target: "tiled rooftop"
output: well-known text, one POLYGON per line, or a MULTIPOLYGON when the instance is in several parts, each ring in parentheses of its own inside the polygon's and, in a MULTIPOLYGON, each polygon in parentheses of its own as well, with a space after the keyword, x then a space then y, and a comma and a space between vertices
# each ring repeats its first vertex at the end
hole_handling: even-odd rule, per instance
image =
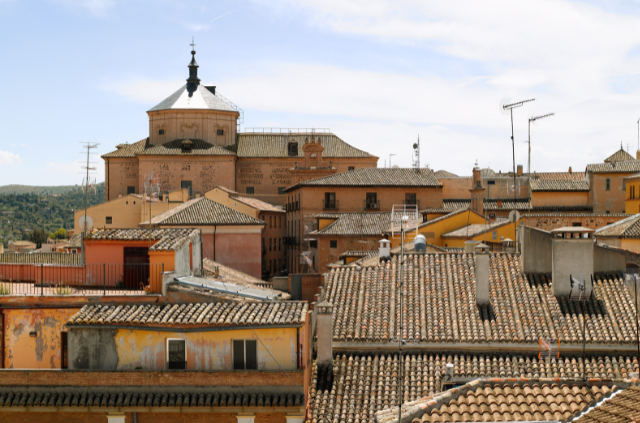
POLYGON ((435 171, 434 174, 438 179, 441 178, 458 178, 459 176, 453 173, 449 172, 445 170, 437 170, 439 171, 435 171))
MULTIPOLYGON (((152 225, 265 225, 263 221, 204 197, 200 197, 185 202, 152 218, 152 225)), ((149 221, 145 221, 140 225, 147 225, 149 221)))
POLYGON ((368 158, 375 157, 364 151, 358 149, 348 144, 337 136, 333 134, 323 134, 301 133, 288 134, 254 133, 239 133, 237 136, 237 143, 234 147, 238 157, 291 157, 288 153, 288 144, 291 142, 298 142, 298 159, 304 157, 302 149, 307 138, 315 137, 324 148, 323 154, 323 158, 344 157, 357 157, 368 158))
MULTIPOLYGON (((397 406, 399 363, 397 353, 339 353, 334 355, 333 369, 319 368, 314 363, 310 388, 310 416, 307 423, 327 423, 335 421, 372 422, 376 412, 397 406)), ((581 357, 561 355, 560 359, 539 360, 536 354, 481 354, 447 353, 419 353, 405 352, 403 358, 404 404, 441 393, 444 370, 447 363, 454 363, 454 382, 485 377, 514 378, 529 378, 533 380, 547 379, 543 383, 553 383, 553 378, 578 379, 582 377, 582 361, 581 357)), ((630 356, 612 355, 588 356, 586 363, 586 377, 620 380, 628 378, 630 373, 638 369, 636 354, 630 356)))
POLYGON ((207 326, 249 326, 272 325, 294 325, 303 323, 306 318, 307 302, 281 302, 213 303, 173 304, 160 305, 156 304, 133 305, 129 304, 113 305, 86 305, 68 320, 67 326, 121 325, 134 326, 153 326, 166 327, 184 325, 207 326))
POLYGON ((567 180, 582 181, 586 180, 586 172, 535 172, 532 174, 532 178, 540 180, 551 180, 555 181, 562 180, 567 180))
POLYGON ((101 156, 103 158, 114 158, 118 157, 121 158, 130 157, 134 157, 145 149, 148 143, 148 137, 137 142, 130 144, 119 144, 116 150, 101 156))
POLYGON ((161 391, 157 392, 149 392, 145 389, 127 389, 126 392, 101 389, 85 389, 83 393, 65 386, 58 388, 33 388, 29 389, 5 387, 0 387, 0 406, 6 409, 12 407, 43 407, 48 408, 69 407, 71 412, 75 408, 96 408, 159 407, 164 408, 181 407, 191 409, 218 407, 297 407, 304 406, 304 396, 299 393, 276 393, 270 392, 252 393, 208 391, 184 392, 180 387, 174 392, 161 391))
MULTIPOLYGON (((562 343, 579 343, 582 337, 582 315, 587 315, 587 343, 592 344, 631 344, 635 340, 633 303, 619 274, 596 274, 593 300, 584 304, 575 304, 554 296, 549 275, 525 275, 520 272, 519 255, 505 253, 491 254, 490 267, 491 304, 487 306, 477 306, 475 296, 475 265, 473 254, 448 253, 444 254, 405 255, 404 312, 404 339, 410 342, 442 343, 447 342, 490 342, 497 344, 504 342, 536 344, 540 338, 560 339, 562 343)), ((394 280, 399 271, 398 256, 394 257, 384 265, 360 268, 346 267, 334 269, 326 276, 324 299, 334 304, 333 331, 334 341, 358 343, 367 342, 389 342, 398 338, 399 305, 394 280)))
POLYGON ((610 156, 604 160, 605 163, 609 163, 626 161, 635 160, 635 157, 630 154, 624 150, 621 145, 620 149, 610 156))
POLYGON ((383 236, 384 232, 390 229, 391 216, 391 212, 381 212, 379 213, 342 213, 337 220, 321 230, 313 231, 312 234, 323 235, 354 235, 383 236))
MULTIPOLYGON (((413 418, 413 423, 452 422, 467 422, 562 421, 572 418, 599 400, 603 399, 619 389, 616 385, 610 386, 604 383, 585 383, 561 380, 531 381, 524 379, 507 380, 503 379, 479 379, 432 397, 428 397, 403 405, 403 417, 413 418)), ((397 422, 397 408, 378 412, 376 416, 376 423, 388 423, 397 422)))
POLYGON ((569 179, 558 180, 532 179, 530 183, 532 191, 536 192, 541 191, 589 191, 588 180, 567 180, 569 179))
POLYGON ((633 238, 640 238, 640 214, 636 214, 596 230, 594 234, 595 237, 610 237, 633 238))
POLYGON ((636 386, 630 386, 611 398, 605 400, 603 404, 591 410, 574 421, 577 423, 629 423, 640 421, 640 387, 636 386))
POLYGON ((149 239, 156 242, 150 249, 150 251, 155 251, 176 250, 191 240, 197 239, 200 235, 197 229, 186 228, 182 229, 155 228, 151 229, 103 229, 87 234, 86 240, 109 240, 132 241, 141 241, 149 239))
POLYGON ((443 234, 441 238, 469 238, 486 233, 511 223, 508 219, 498 219, 493 222, 488 222, 485 224, 471 224, 453 231, 443 234))
POLYGON ((252 198, 240 196, 232 196, 232 198, 250 206, 261 211, 275 212, 286 213, 286 211, 273 205, 260 200, 256 198, 252 198))
POLYGON ((160 155, 164 156, 168 155, 193 156, 207 155, 220 156, 234 156, 234 153, 223 147, 215 145, 200 139, 177 139, 161 145, 155 145, 147 144, 145 149, 137 152, 137 155, 160 155), (186 150, 182 149, 183 141, 192 143, 190 149, 186 150))
MULTIPOLYGON (((485 198, 483 201, 483 208, 488 211, 509 210, 517 209, 518 210, 527 210, 530 206, 529 200, 527 198, 507 199, 489 199, 485 198)), ((438 208, 427 209, 426 212, 433 213, 444 213, 456 210, 465 209, 469 208, 471 203, 470 199, 443 199, 443 203, 442 207, 438 208)))
POLYGON ((633 173, 640 172, 640 161, 636 160, 630 160, 628 161, 623 161, 608 163, 588 164, 586 168, 587 172, 594 173, 633 173))
POLYGON ((437 187, 442 185, 436 178, 430 169, 421 169, 417 170, 410 168, 362 168, 354 170, 318 178, 301 182, 287 189, 288 191, 300 186, 396 186, 401 187, 405 186, 420 187, 437 187))

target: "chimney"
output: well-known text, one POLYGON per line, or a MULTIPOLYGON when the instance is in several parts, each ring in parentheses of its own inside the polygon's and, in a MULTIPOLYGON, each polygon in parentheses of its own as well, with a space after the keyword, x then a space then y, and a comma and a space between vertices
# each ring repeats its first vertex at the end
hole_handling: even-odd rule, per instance
POLYGON ((415 237, 414 242, 414 251, 417 252, 422 252, 426 253, 426 239, 424 235, 420 234, 419 234, 415 237))
POLYGON ((385 261, 390 259, 390 255, 391 243, 389 240, 385 239, 381 239, 379 242, 379 261, 385 261))
POLYGON ((552 247, 552 278, 554 294, 557 297, 569 296, 571 292, 571 285, 570 276, 573 275, 577 277, 581 275, 584 280, 588 280, 594 272, 594 239, 591 237, 594 230, 582 227, 563 227, 551 231, 552 237, 551 241, 552 247))
POLYGON ((478 241, 471 240, 467 240, 464 244, 465 253, 473 253, 474 251, 475 246, 478 244, 478 241))
POLYGON ((490 305, 489 277, 490 273, 490 257, 488 245, 481 243, 475 247, 475 264, 476 286, 476 301, 477 305, 490 305))
POLYGON ((483 200, 485 188, 482 185, 481 171, 476 165, 473 169, 472 187, 469 189, 471 196, 470 208, 480 214, 484 214, 484 205, 483 200))
POLYGON ((332 328, 333 308, 332 304, 326 301, 324 301, 314 307, 317 309, 316 324, 317 348, 317 365, 319 368, 325 366, 332 367, 333 362, 332 347, 332 342, 333 332, 332 328))
POLYGON ((571 174, 572 174, 572 167, 570 166, 568 170, 568 173, 571 174))
POLYGON ((502 200, 497 200, 497 206, 498 208, 502 208, 503 204, 502 200))
POLYGON ((523 167, 520 163, 518 166, 517 164, 517 176, 522 176, 523 174, 523 167))
POLYGON ((637 150, 636 153, 636 160, 640 160, 640 150, 637 150))

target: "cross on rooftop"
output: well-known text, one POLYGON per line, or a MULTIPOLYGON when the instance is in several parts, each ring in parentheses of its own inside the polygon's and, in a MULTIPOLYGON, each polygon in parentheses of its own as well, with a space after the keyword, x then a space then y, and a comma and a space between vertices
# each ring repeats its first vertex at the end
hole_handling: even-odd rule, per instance
POLYGON ((192 50, 195 50, 195 46, 194 37, 192 37, 192 43, 190 44, 192 48, 192 50))

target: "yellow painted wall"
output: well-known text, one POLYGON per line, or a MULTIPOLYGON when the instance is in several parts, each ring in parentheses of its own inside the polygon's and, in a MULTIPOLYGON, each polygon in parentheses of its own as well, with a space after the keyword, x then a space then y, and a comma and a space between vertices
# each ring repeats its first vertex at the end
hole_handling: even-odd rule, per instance
POLYGON ((80 310, 78 307, 71 309, 16 309, 4 310, 4 367, 16 369, 61 369, 61 338, 60 334, 69 318, 80 310), (30 332, 37 332, 35 337, 30 336, 30 332))
POLYGON ((622 239, 621 242, 621 248, 624 249, 638 253, 640 253, 640 239, 622 239))
POLYGON ((626 180, 625 209, 625 213, 634 214, 640 213, 640 180, 626 180), (632 187, 635 187, 635 195, 632 195, 632 187))
MULTIPOLYGON (((482 242, 487 244, 492 243, 497 243, 501 244, 500 237, 508 238, 515 241, 515 228, 513 223, 508 224, 471 238, 471 240, 482 242), (493 232, 496 231, 496 240, 493 239, 493 232)), ((464 248, 464 243, 468 240, 464 238, 445 238, 444 241, 448 247, 455 248, 464 248)))
MULTIPOLYGON (((117 369, 127 370, 139 368, 146 370, 161 370, 165 368, 166 339, 186 339, 187 359, 187 370, 233 370, 232 351, 232 340, 249 339, 258 340, 253 331, 249 329, 185 333, 119 329, 115 337, 118 359, 117 369)), ((258 359, 258 370, 279 370, 278 362, 284 370, 297 370, 297 328, 271 328, 267 329, 253 328, 262 342, 257 341, 258 359)))
MULTIPOLYGON (((144 200, 132 195, 127 195, 87 209, 87 216, 92 218, 94 228, 118 229, 127 228, 137 228, 141 222, 148 219, 150 210, 152 216, 156 216, 177 206, 181 202, 154 202, 145 204, 144 200), (106 217, 112 217, 112 224, 106 224, 106 217)), ((85 215, 84 209, 74 212, 74 229, 76 233, 80 231, 79 219, 85 215)))
POLYGON ((204 194, 205 197, 216 202, 256 218, 259 218, 260 210, 250 206, 231 197, 230 193, 226 191, 219 188, 215 188, 209 191, 204 194))
POLYGON ((338 219, 336 218, 331 218, 333 219, 325 218, 320 218, 322 219, 318 219, 318 230, 321 230, 325 228, 336 221, 338 219))
MULTIPOLYGON (((474 212, 470 211, 456 214, 431 223, 428 222, 418 229, 418 233, 425 236, 426 242, 438 246, 445 246, 446 241, 441 238, 441 235, 461 228, 471 224, 485 223, 483 217, 474 212)), ((394 248, 400 245, 401 241, 400 235, 398 231, 394 236, 389 238, 391 242, 391 247, 394 248)), ((405 243, 410 242, 416 237, 416 231, 411 231, 405 234, 405 243)))

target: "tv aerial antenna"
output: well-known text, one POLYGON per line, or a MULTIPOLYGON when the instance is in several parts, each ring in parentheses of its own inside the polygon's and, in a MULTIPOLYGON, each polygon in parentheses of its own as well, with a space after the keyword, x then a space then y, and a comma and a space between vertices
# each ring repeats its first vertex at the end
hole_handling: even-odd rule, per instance
POLYGON ((147 203, 149 204, 148 232, 149 243, 149 247, 151 246, 150 242, 152 222, 151 204, 159 201, 161 185, 160 184, 158 173, 154 171, 146 172, 144 184, 145 194, 143 200, 145 208, 147 203))
MULTIPOLYGON (((98 147, 99 143, 95 143, 83 142, 83 148, 86 150, 86 164, 80 168, 84 170, 80 173, 85 173, 85 177, 83 179, 83 190, 85 195, 84 214, 84 218, 82 222, 83 238, 86 237, 86 229, 90 226, 87 217, 88 193, 92 187, 95 193, 96 178, 94 176, 90 176, 90 174, 94 173, 97 169, 94 162, 90 161, 91 157, 92 151, 98 147)), ((85 152, 82 152, 83 156, 85 152)))
POLYGON ((542 115, 534 116, 528 119, 528 142, 527 140, 528 146, 528 165, 527 172, 530 176, 531 172, 531 138, 530 133, 531 123, 541 119, 549 117, 555 115, 555 113, 549 113, 542 115))
POLYGON ((515 156, 514 128, 513 121, 513 109, 523 106, 525 103, 535 101, 535 99, 530 99, 517 102, 513 102, 509 99, 502 99, 500 102, 500 110, 503 115, 509 114, 511 119, 511 132, 512 150, 513 160, 514 200, 516 197, 516 193, 515 189, 516 185, 516 179, 515 156))
POLYGON ((415 170, 421 169, 420 168, 420 139, 418 134, 417 142, 413 144, 413 166, 415 170))

